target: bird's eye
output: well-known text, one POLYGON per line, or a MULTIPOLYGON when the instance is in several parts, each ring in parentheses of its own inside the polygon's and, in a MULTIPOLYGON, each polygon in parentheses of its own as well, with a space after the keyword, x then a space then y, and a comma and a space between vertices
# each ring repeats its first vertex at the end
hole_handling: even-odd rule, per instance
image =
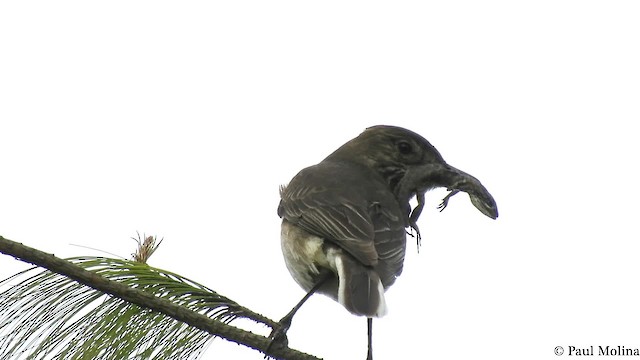
POLYGON ((397 143, 397 146, 398 150, 400 153, 405 155, 410 153, 413 151, 412 147, 410 143, 406 141, 401 141, 397 143))

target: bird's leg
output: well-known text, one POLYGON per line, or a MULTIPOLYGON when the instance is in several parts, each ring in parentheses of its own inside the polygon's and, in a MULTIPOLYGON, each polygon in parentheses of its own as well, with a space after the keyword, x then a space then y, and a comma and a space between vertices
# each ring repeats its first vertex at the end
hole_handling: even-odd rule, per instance
POLYGON ((373 320, 370 316, 368 319, 367 317, 368 337, 368 349, 367 360, 372 360, 372 320, 373 320))
POLYGON ((292 319, 295 314, 308 299, 329 279, 334 275, 328 272, 321 276, 319 281, 315 284, 301 300, 278 322, 279 326, 273 329, 268 337, 272 340, 271 341, 265 352, 265 358, 273 346, 280 347, 284 347, 288 345, 288 341, 286 334, 291 325, 292 319))
POLYGON ((460 192, 460 190, 451 190, 451 192, 444 197, 441 203, 437 207, 440 211, 441 212, 447 207, 449 199, 456 194, 460 192))

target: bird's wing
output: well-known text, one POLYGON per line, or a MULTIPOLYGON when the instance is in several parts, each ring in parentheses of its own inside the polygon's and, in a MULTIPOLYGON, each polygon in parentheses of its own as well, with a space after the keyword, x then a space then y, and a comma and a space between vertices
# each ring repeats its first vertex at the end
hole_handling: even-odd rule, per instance
POLYGON ((402 271, 406 247, 406 237, 405 224, 401 209, 390 206, 396 199, 389 197, 385 199, 380 199, 380 203, 375 204, 372 208, 370 214, 375 227, 375 245, 379 260, 378 264, 375 268, 381 279, 385 289, 393 284, 402 271), (381 206, 385 204, 388 206, 381 206))
POLYGON ((357 188, 357 183, 350 186, 344 183, 337 183, 331 168, 315 166, 302 171, 291 181, 289 185, 281 189, 281 200, 278 209, 279 216, 287 220, 313 234, 333 242, 348 252, 365 265, 370 266, 376 265, 378 261, 378 255, 374 241, 375 229, 369 214, 369 205, 366 197, 357 188))

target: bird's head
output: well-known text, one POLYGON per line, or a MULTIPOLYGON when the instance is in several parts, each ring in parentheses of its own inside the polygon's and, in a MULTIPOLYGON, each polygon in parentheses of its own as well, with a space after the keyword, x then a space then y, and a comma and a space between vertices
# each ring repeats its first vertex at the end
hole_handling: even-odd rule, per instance
POLYGON ((497 218, 497 208, 492 197, 476 178, 447 164, 436 148, 423 137, 416 133, 403 128, 394 126, 379 125, 370 127, 358 136, 342 146, 329 156, 327 160, 348 162, 358 164, 373 170, 386 181, 390 189, 396 196, 401 205, 408 204, 411 197, 418 196, 419 202, 425 192, 433 188, 440 187, 467 192, 470 196, 472 202, 477 209, 487 216, 493 218, 497 218))
POLYGON ((400 127, 383 125, 369 127, 357 137, 346 143, 330 155, 327 159, 338 160, 360 164, 377 171, 387 182, 393 192, 402 178, 412 167, 429 164, 446 164, 439 152, 428 141, 418 134, 400 127))

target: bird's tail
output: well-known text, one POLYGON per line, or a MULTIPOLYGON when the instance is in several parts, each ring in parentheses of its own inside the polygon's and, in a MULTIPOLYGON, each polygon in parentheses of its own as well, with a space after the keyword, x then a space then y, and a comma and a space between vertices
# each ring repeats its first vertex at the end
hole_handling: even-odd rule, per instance
POLYGON ((377 272, 370 267, 366 267, 346 254, 342 253, 335 256, 335 262, 339 280, 338 293, 338 302, 355 315, 361 315, 369 317, 381 317, 385 315, 387 311, 383 285, 377 272))

